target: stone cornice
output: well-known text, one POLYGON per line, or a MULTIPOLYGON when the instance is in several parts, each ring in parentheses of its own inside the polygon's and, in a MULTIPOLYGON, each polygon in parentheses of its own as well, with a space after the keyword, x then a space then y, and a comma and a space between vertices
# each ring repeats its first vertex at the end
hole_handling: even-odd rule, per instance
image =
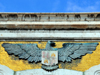
POLYGON ((75 42, 80 41, 100 41, 100 30, 92 30, 94 31, 86 30, 87 31, 83 30, 66 30, 68 31, 64 30, 0 30, 0 41, 49 41, 47 40, 54 41, 77 41, 75 42))
POLYGON ((58 41, 89 41, 100 41, 100 14, 99 12, 97 13, 0 13, 0 41, 5 41, 10 40, 15 41, 45 41, 49 40, 58 41), (85 33, 84 30, 89 30, 89 31, 98 30, 98 31, 92 33, 87 31, 85 33), (34 32, 28 32, 28 30, 34 30, 34 32), (74 29, 78 31, 73 33, 73 32, 74 29), (21 31, 26 30, 22 34, 21 31), (61 30, 59 31, 54 31, 52 30, 61 30), (18 32, 13 32, 16 30, 18 32), (39 31, 37 33, 37 30, 41 30, 39 31), (48 30, 51 31, 51 32, 46 31, 48 30), (5 30, 6 30, 8 31, 5 32, 5 30), (64 32, 62 31, 65 30, 64 32), (82 30, 83 30, 83 31, 79 31, 82 30), (1 31, 2 29, 3 31, 1 31), (18 30, 22 30, 20 31, 18 30), (68 29, 68 33, 67 31, 68 29))
POLYGON ((89 29, 93 28, 92 29, 96 28, 100 29, 100 22, 99 24, 100 18, 100 13, 98 12, 96 13, 0 13, 0 29, 44 29, 42 30, 47 29, 68 29, 72 28, 77 29, 86 29, 91 28, 89 29))
POLYGON ((31 21, 35 22, 33 21, 38 22, 44 21, 42 22, 47 22, 56 21, 54 22, 58 21, 62 22, 62 21, 66 22, 67 21, 99 21, 100 19, 100 13, 99 12, 97 13, 0 13, 0 21, 31 21))

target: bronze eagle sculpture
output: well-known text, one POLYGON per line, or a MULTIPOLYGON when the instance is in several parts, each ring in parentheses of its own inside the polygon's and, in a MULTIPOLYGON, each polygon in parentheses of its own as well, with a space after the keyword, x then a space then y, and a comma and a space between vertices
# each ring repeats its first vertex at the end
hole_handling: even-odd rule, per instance
POLYGON ((17 44, 3 43, 2 45, 5 49, 6 52, 10 55, 12 54, 19 57, 20 59, 24 59, 29 61, 27 62, 37 62, 41 61, 41 55, 42 57, 41 51, 50 51, 48 50, 53 51, 58 51, 58 61, 67 62, 72 62, 72 59, 76 59, 80 58, 88 53, 89 54, 90 54, 95 50, 97 45, 99 44, 97 43, 63 43, 63 47, 61 48, 56 48, 52 47, 56 44, 54 42, 50 41, 48 41, 46 45, 46 47, 47 48, 43 49, 38 48, 37 44, 19 44, 21 43, 17 44))

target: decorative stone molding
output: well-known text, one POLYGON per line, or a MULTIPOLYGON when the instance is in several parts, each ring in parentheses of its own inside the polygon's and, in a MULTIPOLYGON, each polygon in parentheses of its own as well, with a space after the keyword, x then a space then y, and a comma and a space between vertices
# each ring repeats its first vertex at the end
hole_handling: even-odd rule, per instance
POLYGON ((77 29, 93 29, 97 28, 100 29, 100 13, 0 13, 0 29, 44 29, 42 30, 49 29, 74 29, 72 28, 77 29))
POLYGON ((100 13, 0 13, 0 20, 3 21, 7 21, 5 20, 10 21, 38 21, 36 22, 41 21, 48 21, 46 22, 51 21, 98 21, 100 17, 100 13))
POLYGON ((50 72, 40 69, 36 69, 32 70, 20 71, 16 72, 16 75, 83 75, 83 72, 79 71, 70 70, 64 69, 59 69, 55 71, 50 72))
POLYGON ((89 30, 68 30, 70 31, 66 30, 0 30, 0 41, 49 41, 47 40, 54 41, 100 41, 100 30, 91 30, 93 31, 89 30))
POLYGON ((66 74, 71 75, 83 75, 83 72, 79 71, 70 70, 64 69, 60 69, 49 72, 42 69, 34 69, 21 71, 15 71, 15 72, 7 67, 3 65, 0 65, 0 75, 68 75, 66 74))
POLYGON ((42 69, 35 69, 20 71, 15 71, 15 72, 7 67, 3 65, 0 65, 0 75, 100 75, 100 65, 97 65, 92 67, 88 70, 83 73, 84 72, 72 70, 64 69, 59 69, 52 71, 49 72, 42 69))
POLYGON ((90 70, 85 71, 85 73, 83 74, 88 75, 100 75, 100 64, 95 66, 94 66, 89 69, 90 70))
POLYGON ((14 75, 14 71, 3 65, 0 65, 0 75, 14 75))
POLYGON ((98 12, 96 13, 0 13, 0 41, 49 41, 47 40, 56 41, 100 41, 100 13, 98 12))

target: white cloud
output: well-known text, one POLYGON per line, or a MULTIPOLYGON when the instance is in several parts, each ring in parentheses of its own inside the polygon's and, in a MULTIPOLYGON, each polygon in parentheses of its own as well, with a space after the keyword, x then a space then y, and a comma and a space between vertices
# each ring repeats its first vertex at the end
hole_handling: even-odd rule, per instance
POLYGON ((75 12, 95 12, 100 11, 98 9, 100 8, 97 6, 100 6, 100 2, 95 2, 94 5, 89 5, 91 6, 86 5, 88 6, 83 6, 83 7, 78 5, 78 4, 73 3, 75 2, 69 2, 71 1, 67 2, 67 6, 66 7, 68 8, 65 8, 65 11, 72 12, 70 11, 75 12))

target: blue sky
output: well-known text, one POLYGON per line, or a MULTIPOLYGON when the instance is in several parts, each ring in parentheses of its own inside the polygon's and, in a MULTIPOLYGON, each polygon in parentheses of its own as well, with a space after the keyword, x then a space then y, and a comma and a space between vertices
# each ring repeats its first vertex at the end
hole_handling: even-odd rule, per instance
POLYGON ((100 12, 100 0, 0 0, 0 12, 100 12))

